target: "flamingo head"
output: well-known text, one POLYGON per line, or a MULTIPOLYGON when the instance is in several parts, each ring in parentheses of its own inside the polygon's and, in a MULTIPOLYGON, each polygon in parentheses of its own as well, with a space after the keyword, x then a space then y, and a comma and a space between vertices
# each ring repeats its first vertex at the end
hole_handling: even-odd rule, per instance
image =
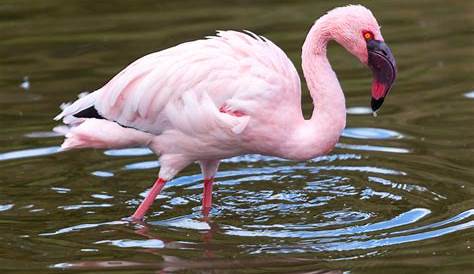
POLYGON ((397 72, 395 59, 390 49, 385 42, 380 31, 380 26, 370 10, 360 5, 351 5, 334 9, 324 16, 325 24, 328 36, 335 40, 371 69, 373 74, 371 107, 374 112, 380 108, 385 98, 388 94, 395 80, 397 72))

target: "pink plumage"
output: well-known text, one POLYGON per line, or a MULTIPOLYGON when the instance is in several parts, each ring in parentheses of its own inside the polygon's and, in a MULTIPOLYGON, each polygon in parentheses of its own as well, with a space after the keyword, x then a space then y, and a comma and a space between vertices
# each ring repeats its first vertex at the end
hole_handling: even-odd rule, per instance
POLYGON ((146 198, 132 217, 136 219, 141 219, 165 183, 170 180, 181 170, 193 162, 199 162, 205 179, 203 207, 207 212, 211 205, 212 182, 221 159, 248 153, 256 153, 281 157, 296 160, 306 160, 329 152, 335 145, 345 125, 345 100, 337 78, 326 57, 326 45, 329 40, 335 40, 345 47, 365 64, 370 63, 370 55, 362 31, 370 30, 378 41, 383 41, 377 22, 369 10, 361 6, 348 6, 333 10, 317 21, 311 29, 303 46, 303 70, 315 107, 311 119, 305 120, 302 114, 300 79, 294 66, 285 53, 269 40, 250 32, 222 31, 205 39, 184 43, 171 48, 147 55, 135 61, 119 73, 103 87, 76 101, 55 118, 71 126, 62 146, 64 150, 79 148, 122 148, 136 146, 147 146, 159 156, 160 164, 159 178, 146 198))

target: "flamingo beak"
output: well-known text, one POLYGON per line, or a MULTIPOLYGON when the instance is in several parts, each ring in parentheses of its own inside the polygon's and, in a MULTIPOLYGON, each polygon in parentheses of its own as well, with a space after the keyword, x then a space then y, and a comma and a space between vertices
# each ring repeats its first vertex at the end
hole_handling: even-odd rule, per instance
POLYGON ((383 41, 375 40, 367 40, 368 60, 368 66, 372 69, 373 74, 371 107, 374 112, 380 108, 384 101, 384 99, 388 94, 395 80, 397 72, 395 59, 390 49, 383 41))

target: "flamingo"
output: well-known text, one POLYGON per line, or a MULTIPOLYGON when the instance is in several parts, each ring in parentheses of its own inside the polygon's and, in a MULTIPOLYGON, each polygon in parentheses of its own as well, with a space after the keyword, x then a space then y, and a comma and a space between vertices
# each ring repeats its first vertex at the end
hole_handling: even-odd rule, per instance
POLYGON ((101 88, 75 101, 54 118, 70 127, 61 148, 65 150, 84 148, 108 149, 142 146, 150 148, 159 158, 160 166, 158 178, 130 219, 141 221, 157 196, 166 184, 187 166, 195 162, 199 163, 204 179, 202 210, 206 217, 211 207, 213 182, 221 159, 249 153, 275 156, 297 161, 304 161, 330 152, 337 142, 346 124, 346 110, 344 94, 326 55, 328 41, 334 40, 371 69, 373 73, 371 107, 374 112, 379 109, 392 86, 396 76, 396 64, 390 49, 384 42, 379 25, 370 10, 360 5, 349 5, 331 10, 313 24, 302 47, 302 68, 314 106, 311 119, 304 119, 301 107, 301 82, 294 65, 283 51, 268 39, 248 31, 220 31, 203 39, 184 43, 140 58, 126 67, 101 88))

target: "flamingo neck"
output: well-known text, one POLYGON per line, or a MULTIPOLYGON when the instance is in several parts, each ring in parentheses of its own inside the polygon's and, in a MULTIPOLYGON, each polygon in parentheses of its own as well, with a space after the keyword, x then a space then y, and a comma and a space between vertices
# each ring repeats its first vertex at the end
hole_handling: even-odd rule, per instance
POLYGON ((309 120, 302 120, 296 123, 293 136, 290 139, 291 158, 300 159, 308 159, 328 153, 334 146, 337 142, 345 126, 346 118, 346 108, 344 95, 336 75, 331 66, 328 60, 326 52, 328 42, 333 39, 326 20, 318 20, 311 29, 304 43, 302 51, 302 65, 303 71, 313 102, 314 107, 312 115, 309 120))

